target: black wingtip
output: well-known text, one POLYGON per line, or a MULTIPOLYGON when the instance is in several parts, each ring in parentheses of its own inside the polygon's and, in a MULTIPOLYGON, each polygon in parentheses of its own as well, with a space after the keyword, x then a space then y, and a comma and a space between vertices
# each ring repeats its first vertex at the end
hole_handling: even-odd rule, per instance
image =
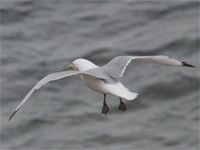
POLYGON ((8 121, 10 121, 19 109, 19 108, 15 110, 11 116, 8 121))
POLYGON ((195 66, 191 65, 186 62, 182 62, 183 66, 190 67, 194 67, 195 69, 195 66))

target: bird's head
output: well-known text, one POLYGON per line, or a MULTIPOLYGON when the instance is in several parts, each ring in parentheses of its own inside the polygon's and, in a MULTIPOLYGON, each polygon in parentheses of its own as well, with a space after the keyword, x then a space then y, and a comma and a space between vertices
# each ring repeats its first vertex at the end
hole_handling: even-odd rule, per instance
POLYGON ((81 59, 77 59, 72 62, 73 63, 66 68, 71 69, 78 71, 86 71, 86 70, 98 67, 98 66, 95 65, 95 64, 88 60, 80 58, 81 59))

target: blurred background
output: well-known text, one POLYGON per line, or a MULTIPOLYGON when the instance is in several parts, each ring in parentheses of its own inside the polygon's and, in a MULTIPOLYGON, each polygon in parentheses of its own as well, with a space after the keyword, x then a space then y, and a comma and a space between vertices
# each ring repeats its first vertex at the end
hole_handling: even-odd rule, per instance
POLYGON ((58 1, 3 1, 1 3, 1 149, 18 149, 22 150, 45 149, 118 149, 150 150, 155 149, 164 150, 171 150, 180 149, 195 150, 199 149, 199 23, 199 2, 178 1, 174 2, 160 1, 134 1, 110 2, 90 1, 86 2, 58 1), (106 116, 101 114, 103 102, 103 94, 96 93, 86 88, 79 76, 72 77, 49 83, 38 91, 34 93, 12 120, 8 122, 9 117, 30 89, 42 78, 51 73, 66 70, 67 66, 76 58, 86 58, 101 66, 114 57, 121 55, 166 55, 179 60, 185 61, 196 66, 196 68, 178 67, 149 63, 135 62, 130 64, 124 76, 119 80, 132 91, 139 93, 138 97, 133 101, 125 101, 128 110, 124 113, 118 110, 119 98, 112 96, 107 96, 107 102, 111 110, 106 116))

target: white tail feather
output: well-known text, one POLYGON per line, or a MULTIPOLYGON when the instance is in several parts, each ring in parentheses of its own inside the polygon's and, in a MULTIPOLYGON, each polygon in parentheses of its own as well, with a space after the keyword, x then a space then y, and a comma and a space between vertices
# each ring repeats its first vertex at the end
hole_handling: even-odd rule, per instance
POLYGON ((137 97, 138 93, 131 92, 130 90, 125 87, 124 86, 121 82, 118 82, 116 86, 116 84, 112 84, 108 85, 107 86, 109 92, 107 93, 114 96, 120 97, 127 100, 133 100, 137 97))

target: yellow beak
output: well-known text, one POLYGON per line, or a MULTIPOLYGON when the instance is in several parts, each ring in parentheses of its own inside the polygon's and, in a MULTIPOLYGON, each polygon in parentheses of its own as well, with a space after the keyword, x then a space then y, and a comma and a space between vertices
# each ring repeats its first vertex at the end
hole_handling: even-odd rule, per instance
POLYGON ((73 69, 73 65, 68 65, 67 69, 73 69))

